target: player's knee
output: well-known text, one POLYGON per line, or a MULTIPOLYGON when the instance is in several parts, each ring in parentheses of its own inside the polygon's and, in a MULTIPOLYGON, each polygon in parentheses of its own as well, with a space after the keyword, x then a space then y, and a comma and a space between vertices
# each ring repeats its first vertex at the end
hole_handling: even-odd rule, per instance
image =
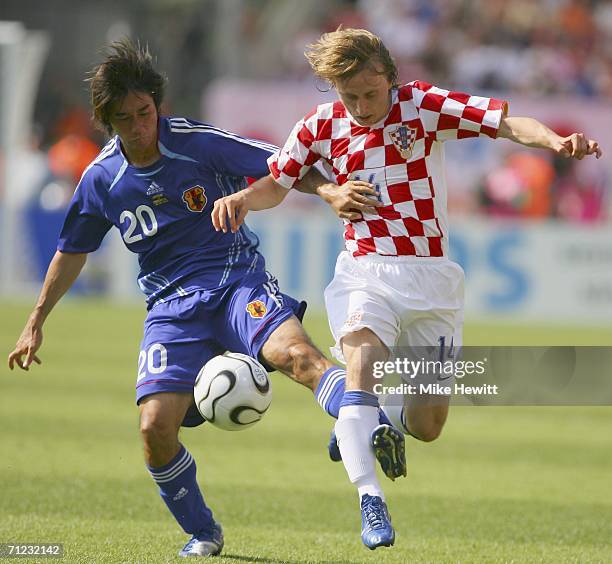
POLYGON ((148 412, 144 411, 141 416, 140 423, 140 432, 145 445, 151 448, 160 448, 175 441, 177 436, 177 431, 173 423, 156 412, 148 412))

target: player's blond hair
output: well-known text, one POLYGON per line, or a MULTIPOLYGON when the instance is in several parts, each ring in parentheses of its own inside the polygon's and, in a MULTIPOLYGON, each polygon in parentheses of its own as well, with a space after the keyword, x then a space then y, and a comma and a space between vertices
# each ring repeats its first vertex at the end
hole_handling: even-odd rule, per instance
POLYGON ((308 45, 305 54, 316 76, 334 85, 338 82, 349 78, 366 68, 377 71, 382 67, 382 72, 393 86, 397 86, 398 80, 398 73, 396 65, 387 48, 379 37, 364 29, 343 29, 339 28, 335 31, 323 34, 319 40, 312 44, 308 45))

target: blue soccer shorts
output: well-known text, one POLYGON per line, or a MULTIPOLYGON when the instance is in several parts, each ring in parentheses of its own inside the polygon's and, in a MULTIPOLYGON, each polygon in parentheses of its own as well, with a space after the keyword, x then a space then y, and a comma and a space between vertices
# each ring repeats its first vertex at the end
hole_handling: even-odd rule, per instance
MULTIPOLYGON (((139 353, 136 398, 138 404, 145 396, 162 392, 192 392, 196 377, 205 363, 213 357, 226 351, 239 352, 257 359, 263 346, 272 332, 294 314, 301 320, 307 304, 280 292, 276 279, 266 272, 247 274, 234 284, 211 290, 203 290, 165 302, 156 303, 149 312, 144 325, 144 334, 139 353)), ((193 405, 183 422, 183 426, 196 426, 204 421, 193 405)))

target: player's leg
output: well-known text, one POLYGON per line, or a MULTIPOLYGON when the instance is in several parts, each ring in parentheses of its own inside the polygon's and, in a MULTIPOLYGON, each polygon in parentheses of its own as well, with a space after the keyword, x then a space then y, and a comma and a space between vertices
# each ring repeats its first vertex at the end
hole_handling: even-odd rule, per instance
POLYGON ((149 467, 160 467, 165 465, 178 454, 181 447, 178 438, 179 429, 192 400, 189 393, 156 393, 145 397, 139 402, 140 420, 140 431, 143 441, 145 461, 149 467))
MULTIPOLYGON (((421 441, 428 442, 434 441, 440 436, 448 416, 451 393, 443 393, 447 389, 452 390, 454 383, 452 376, 441 375, 432 370, 404 377, 405 382, 413 387, 414 392, 403 396, 397 395, 388 396, 381 400, 384 404, 382 408, 394 426, 409 435, 421 441), (432 383, 438 387, 436 393, 425 393, 421 390, 432 383)), ((441 317, 434 316, 416 321, 403 331, 398 341, 398 345, 394 351, 399 360, 407 359, 414 362, 425 361, 438 361, 443 358, 450 359, 460 347, 455 345, 453 324, 447 319, 455 317, 452 313, 441 317), (431 344, 439 342, 437 347, 431 344)))
POLYGON ((219 554, 223 546, 223 537, 221 527, 215 522, 212 512, 205 503, 196 479, 197 470, 195 460, 178 439, 178 431, 192 401, 192 393, 169 393, 152 394, 140 400, 140 430, 144 445, 145 459, 149 472, 158 486, 161 497, 176 520, 186 533, 191 534, 192 538, 180 554, 184 556, 191 555, 210 555, 219 554))
POLYGON ((373 434, 380 427, 378 398, 372 392, 374 383, 373 370, 375 362, 384 362, 388 357, 388 349, 377 336, 367 327, 349 333, 342 338, 341 343, 342 351, 347 363, 347 375, 346 390, 343 398, 335 431, 343 462, 350 481, 357 487, 362 515, 362 540, 368 548, 373 549, 379 546, 390 546, 394 543, 395 535, 386 506, 384 495, 376 474, 376 458, 372 444, 373 434))
POLYGON ((365 328, 345 335, 341 342, 342 350, 347 363, 347 373, 346 390, 341 405, 338 420, 335 426, 335 431, 343 462, 351 482, 357 486, 360 497, 366 494, 384 497, 375 472, 375 458, 370 442, 371 434, 378 425, 378 399, 371 391, 374 383, 372 375, 374 362, 385 361, 389 353, 382 342, 370 329, 365 328))
POLYGON ((313 392, 318 403, 332 417, 337 418, 345 388, 345 370, 327 359, 312 342, 299 319, 294 316, 290 316, 271 332, 260 351, 260 357, 271 367, 280 371, 295 381, 307 387, 313 392))
MULTIPOLYGON (((455 361, 461 353, 463 326, 463 272, 460 266, 448 261, 425 268, 413 269, 412 274, 422 292, 421 299, 432 308, 427 312, 419 311, 418 317, 412 320, 407 315, 408 323, 402 323, 402 331, 398 339, 396 353, 421 358, 431 356, 430 360, 455 361), (438 283, 430 283, 434 278, 438 283)), ((447 420, 451 395, 444 393, 430 394, 420 393, 412 395, 406 395, 402 406, 398 396, 392 397, 384 408, 385 412, 396 426, 421 441, 430 442, 439 437, 447 420)), ((409 382, 414 385, 432 383, 439 384, 439 390, 453 388, 454 376, 445 374, 420 374, 409 382)))
MULTIPOLYGON (((394 345, 399 329, 399 320, 389 305, 377 276, 371 276, 346 253, 342 253, 338 260, 334 278, 325 291, 325 298, 330 328, 336 344, 332 350, 335 356, 347 364, 347 384, 335 430, 344 465, 350 480, 356 485, 360 496, 362 523, 362 542, 371 549, 393 545, 395 535, 386 506, 383 493, 375 473, 375 452, 372 442, 374 432, 380 428, 378 418, 378 398, 373 392, 374 363, 388 359, 389 347, 394 345)), ((403 438, 400 432, 394 431, 402 446, 396 451, 405 470, 403 438)), ((383 428, 392 429, 387 424, 383 428)))
POLYGON ((227 300, 224 309, 224 319, 227 329, 222 331, 222 341, 228 349, 246 354, 260 359, 269 370, 278 370, 313 391, 318 402, 327 413, 334 417, 338 416, 339 404, 344 392, 344 383, 345 371, 328 360, 311 341, 300 322, 305 311, 306 305, 281 292, 275 279, 267 272, 253 273, 241 280, 231 291, 231 300, 227 300))
POLYGON ((267 338, 260 351, 260 355, 266 363, 288 376, 298 383, 310 389, 315 392, 321 380, 321 376, 331 368, 341 370, 325 357, 312 342, 297 317, 293 314, 275 328, 267 338))
MULTIPOLYGON (((410 329, 407 336, 409 342, 418 343, 434 343, 438 345, 434 350, 434 359, 454 362, 461 353, 463 325, 463 309, 446 311, 440 310, 432 312, 431 318, 425 319, 410 329)), ((442 393, 438 394, 421 394, 413 397, 407 396, 405 401, 404 418, 405 426, 410 434, 421 441, 430 442, 437 439, 441 434, 448 416, 451 394, 442 393)), ((425 375, 425 381, 431 381, 434 377, 443 388, 452 389, 454 385, 454 375, 435 375, 425 375)), ((424 351, 424 346, 418 348, 424 351)))
POLYGON ((210 358, 220 352, 214 342, 207 338, 206 329, 202 327, 199 297, 197 293, 191 296, 155 306, 150 312, 145 323, 145 330, 139 360, 139 370, 137 386, 137 401, 140 411, 140 428, 144 446, 146 466, 158 486, 160 495, 177 522, 192 538, 181 552, 181 556, 218 554, 224 545, 221 527, 215 522, 211 510, 207 507, 197 482, 195 460, 178 439, 179 426, 186 423, 193 425, 203 421, 200 416, 197 421, 189 415, 193 406, 193 385, 199 369, 210 358))
MULTIPOLYGON (((440 435, 447 419, 451 395, 439 392, 444 388, 450 387, 452 389, 453 382, 449 380, 439 381, 436 374, 429 373, 413 375, 405 378, 404 382, 412 387, 416 391, 403 396, 396 394, 381 398, 382 408, 394 427, 420 441, 429 442, 436 440, 440 435), (434 394, 421 392, 421 387, 434 383, 439 385, 438 391, 434 394)), ((395 350, 398 358, 411 360, 418 362, 422 360, 429 361, 437 361, 439 357, 437 349, 433 347, 426 347, 398 346, 395 350), (435 351, 431 357, 431 350, 435 351)))
MULTIPOLYGON (((389 348, 395 344, 399 331, 399 318, 390 306, 379 277, 368 272, 367 267, 362 267, 347 253, 341 253, 337 263, 334 278, 325 290, 325 298, 330 328, 335 341, 332 353, 343 362, 348 362, 342 350, 350 335, 359 333, 368 329, 370 333, 364 332, 368 340, 373 340, 377 355, 387 357, 389 348)), ((393 429, 388 419, 383 412, 379 410, 379 423, 385 426, 377 431, 377 436, 372 437, 375 454, 385 474, 391 479, 406 475, 404 439, 401 433, 393 429)), ((334 439, 333 435, 329 447, 333 447, 334 439)), ((371 386, 365 390, 373 391, 371 386)), ((367 377, 373 376, 371 371, 367 377)), ((330 448, 331 455, 334 448, 330 448)))

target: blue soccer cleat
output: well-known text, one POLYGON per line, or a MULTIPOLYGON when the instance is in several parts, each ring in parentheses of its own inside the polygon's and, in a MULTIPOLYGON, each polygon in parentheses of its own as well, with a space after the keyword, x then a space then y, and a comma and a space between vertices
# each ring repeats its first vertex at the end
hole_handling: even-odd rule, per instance
POLYGON ((389 547, 393 545, 395 540, 395 533, 391 523, 391 519, 386 505, 380 497, 366 494, 361 498, 361 506, 362 526, 361 535, 362 541, 367 548, 373 550, 380 546, 385 546, 389 547))
POLYGON ((204 557, 215 556, 220 554, 224 545, 223 531, 220 525, 215 523, 211 531, 194 535, 178 554, 181 557, 204 557))
POLYGON ((371 436, 371 443, 373 447, 375 455, 385 475, 393 481, 400 476, 406 476, 407 472, 405 452, 405 442, 404 435, 391 425, 383 424, 374 429, 371 436))

